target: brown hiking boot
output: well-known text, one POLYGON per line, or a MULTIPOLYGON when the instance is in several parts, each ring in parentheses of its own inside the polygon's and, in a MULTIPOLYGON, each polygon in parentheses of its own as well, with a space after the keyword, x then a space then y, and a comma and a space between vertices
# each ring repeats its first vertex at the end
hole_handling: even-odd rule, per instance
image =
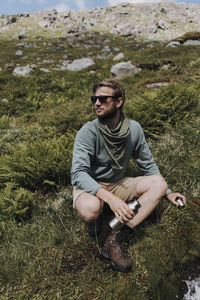
POLYGON ((112 267, 116 270, 119 271, 123 272, 127 272, 131 271, 132 265, 132 264, 128 256, 126 255, 124 250, 120 244, 121 240, 121 232, 119 231, 112 231, 110 235, 108 237, 103 247, 102 252, 103 257, 107 259, 110 259, 112 267))
POLYGON ((89 236, 94 237, 97 235, 98 236, 101 232, 101 227, 102 223, 98 218, 97 220, 89 222, 86 222, 85 224, 85 228, 89 235, 89 236))

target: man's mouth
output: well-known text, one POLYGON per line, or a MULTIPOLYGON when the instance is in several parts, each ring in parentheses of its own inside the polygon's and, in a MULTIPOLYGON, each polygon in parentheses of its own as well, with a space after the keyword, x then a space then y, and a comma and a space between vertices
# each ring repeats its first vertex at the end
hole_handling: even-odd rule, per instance
POLYGON ((97 108, 96 109, 95 108, 96 112, 100 112, 104 110, 101 108, 97 108))

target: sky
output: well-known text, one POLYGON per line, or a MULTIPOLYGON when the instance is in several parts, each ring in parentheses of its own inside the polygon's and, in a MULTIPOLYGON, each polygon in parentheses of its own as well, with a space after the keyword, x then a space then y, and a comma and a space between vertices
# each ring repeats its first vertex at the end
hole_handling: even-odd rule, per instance
MULTIPOLYGON (((133 3, 154 2, 161 2, 158 0, 0 0, 0 14, 13 14, 26 13, 30 13, 42 10, 55 9, 59 12, 68 10, 73 9, 90 9, 98 7, 113 6, 125 2, 133 3)), ((178 2, 184 2, 188 4, 192 3, 195 4, 200 4, 200 0, 172 0, 178 2)))

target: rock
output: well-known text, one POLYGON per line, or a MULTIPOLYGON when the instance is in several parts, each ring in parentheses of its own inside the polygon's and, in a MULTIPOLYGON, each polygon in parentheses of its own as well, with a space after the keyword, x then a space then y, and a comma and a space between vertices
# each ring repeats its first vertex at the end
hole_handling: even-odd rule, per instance
MULTIPOLYGON (((119 34, 125 36, 131 36, 143 41, 166 41, 173 40, 179 36, 183 36, 186 32, 198 32, 200 27, 200 4, 194 4, 178 3, 174 1, 161 0, 159 1, 148 1, 140 3, 133 3, 121 4, 110 7, 101 7, 89 10, 71 10, 67 12, 59 12, 51 10, 46 11, 42 11, 28 15, 14 15, 8 16, 4 15, 0 16, 0 33, 9 29, 14 29, 17 24, 22 30, 25 26, 27 31, 22 31, 14 36, 14 38, 21 39, 25 38, 30 35, 31 29, 36 28, 36 24, 41 27, 42 31, 34 32, 34 37, 42 40, 46 32, 53 33, 60 33, 64 36, 76 38, 81 35, 95 32, 99 32, 100 35, 106 33, 119 34), (23 19, 28 16, 31 18, 31 26, 23 23, 23 19)), ((109 44, 109 38, 104 42, 109 44)), ((90 45, 84 45, 85 49, 90 45)), ((104 43, 100 44, 103 48, 104 43)), ((173 48, 176 44, 171 45, 173 48)))
POLYGON ((51 71, 45 68, 40 68, 40 71, 47 73, 48 73, 50 72, 51 71))
POLYGON ((196 46, 200 46, 200 40, 187 40, 187 41, 183 43, 183 45, 187 45, 196 46))
POLYGON ((173 41, 169 43, 165 46, 168 47, 176 47, 181 45, 181 43, 177 41, 173 41))
POLYGON ((109 46, 104 46, 104 49, 103 47, 102 51, 104 54, 108 54, 112 51, 109 46))
POLYGON ((166 82, 155 82, 157 83, 148 84, 144 87, 149 88, 157 89, 163 86, 166 86, 170 83, 166 82))
POLYGON ((2 100, 3 103, 8 103, 10 101, 8 99, 4 98, 2 100))
POLYGON ((33 35, 33 38, 41 40, 43 39, 43 37, 39 35, 33 35))
POLYGON ((84 58, 80 59, 76 59, 71 63, 67 65, 66 69, 72 71, 79 71, 86 68, 91 66, 95 64, 93 60, 89 58, 84 58))
POLYGON ((118 61, 122 59, 124 59, 124 54, 122 53, 120 53, 116 55, 113 59, 113 61, 118 61))
POLYGON ((20 40, 25 39, 27 39, 27 36, 25 35, 20 34, 18 35, 14 35, 13 38, 16 39, 20 40))
POLYGON ((38 23, 39 26, 44 27, 48 27, 49 25, 48 21, 42 21, 38 23))
POLYGON ((131 63, 129 62, 123 62, 113 65, 110 72, 112 77, 114 77, 118 79, 129 76, 133 76, 134 75, 140 71, 142 70, 139 68, 138 68, 131 63))
POLYGON ((13 72, 14 75, 22 76, 26 76, 33 72, 34 72, 33 69, 28 66, 21 67, 19 66, 20 67, 16 67, 13 72))
POLYGON ((165 21, 161 20, 159 20, 156 25, 157 25, 157 28, 160 29, 164 30, 168 30, 170 26, 170 24, 165 21))
POLYGON ((160 69, 164 70, 168 70, 170 66, 170 64, 164 64, 160 69))
POLYGON ((111 53, 107 54, 97 55, 97 59, 104 60, 112 56, 112 54, 111 53))
POLYGON ((10 70, 8 69, 12 69, 15 65, 14 63, 9 63, 11 64, 6 64, 5 67, 5 69, 10 70))
POLYGON ((60 69, 61 70, 66 70, 68 68, 68 64, 71 62, 68 60, 64 60, 63 62, 62 60, 62 65, 60 69))
POLYGON ((43 63, 45 63, 49 64, 54 63, 54 60, 50 59, 45 59, 47 60, 43 60, 43 63))
POLYGON ((25 46, 23 47, 28 48, 37 48, 37 45, 34 43, 30 43, 32 44, 25 44, 25 46))
POLYGON ((8 20, 7 24, 11 24, 16 23, 17 19, 17 18, 18 17, 14 16, 9 17, 8 15, 8 20))
POLYGON ((25 47, 26 43, 25 45, 25 42, 21 42, 16 45, 18 47, 25 47))
POLYGON ((22 50, 18 50, 15 54, 16 56, 20 56, 24 54, 23 53, 22 50))

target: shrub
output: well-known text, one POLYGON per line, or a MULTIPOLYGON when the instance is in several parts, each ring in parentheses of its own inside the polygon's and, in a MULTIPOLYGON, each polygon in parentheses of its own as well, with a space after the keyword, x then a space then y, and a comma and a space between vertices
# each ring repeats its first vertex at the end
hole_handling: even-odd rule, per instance
POLYGON ((32 209, 33 209, 35 200, 34 199, 34 194, 31 192, 22 188, 18 188, 12 183, 6 183, 6 187, 5 187, 1 190, 0 191, 0 211, 1 219, 15 218, 16 220, 26 219, 30 217, 32 209))
POLYGON ((22 130, 18 129, 10 129, 6 130, 0 130, 0 151, 2 156, 4 153, 8 153, 10 148, 14 145, 16 145, 20 139, 22 139, 25 133, 22 130))
POLYGON ((188 122, 184 124, 177 124, 175 128, 170 128, 169 131, 165 135, 161 136, 157 142, 149 142, 150 147, 158 164, 162 174, 166 178, 169 185, 171 189, 180 191, 187 195, 190 197, 196 197, 200 192, 200 188, 199 184, 200 180, 199 164, 200 150, 199 143, 200 123, 200 119, 196 118, 195 120, 188 120, 188 122))
POLYGON ((66 184, 70 182, 70 174, 72 151, 74 135, 72 133, 65 136, 55 137, 51 139, 38 139, 30 144, 26 143, 22 143, 11 149, 9 154, 4 155, 0 159, 0 183, 2 184, 6 182, 12 182, 19 186, 33 191, 37 189, 43 189, 45 190, 60 184, 66 184))
POLYGON ((125 111, 129 118, 133 118, 141 124, 145 132, 149 136, 156 135, 162 133, 171 125, 173 126, 177 123, 181 121, 183 122, 188 120, 191 116, 197 114, 199 99, 200 99, 196 83, 191 84, 187 84, 170 84, 169 86, 160 88, 155 96, 150 95, 145 93, 143 97, 138 97, 135 99, 127 102, 125 106, 125 111))
POLYGON ((81 126, 94 117, 92 110, 92 105, 91 107, 90 102, 87 98, 87 100, 76 101, 70 101, 67 103, 63 103, 54 107, 45 110, 38 114, 38 122, 43 126, 55 126, 59 131, 64 132, 68 131, 69 130, 78 130, 81 126))

